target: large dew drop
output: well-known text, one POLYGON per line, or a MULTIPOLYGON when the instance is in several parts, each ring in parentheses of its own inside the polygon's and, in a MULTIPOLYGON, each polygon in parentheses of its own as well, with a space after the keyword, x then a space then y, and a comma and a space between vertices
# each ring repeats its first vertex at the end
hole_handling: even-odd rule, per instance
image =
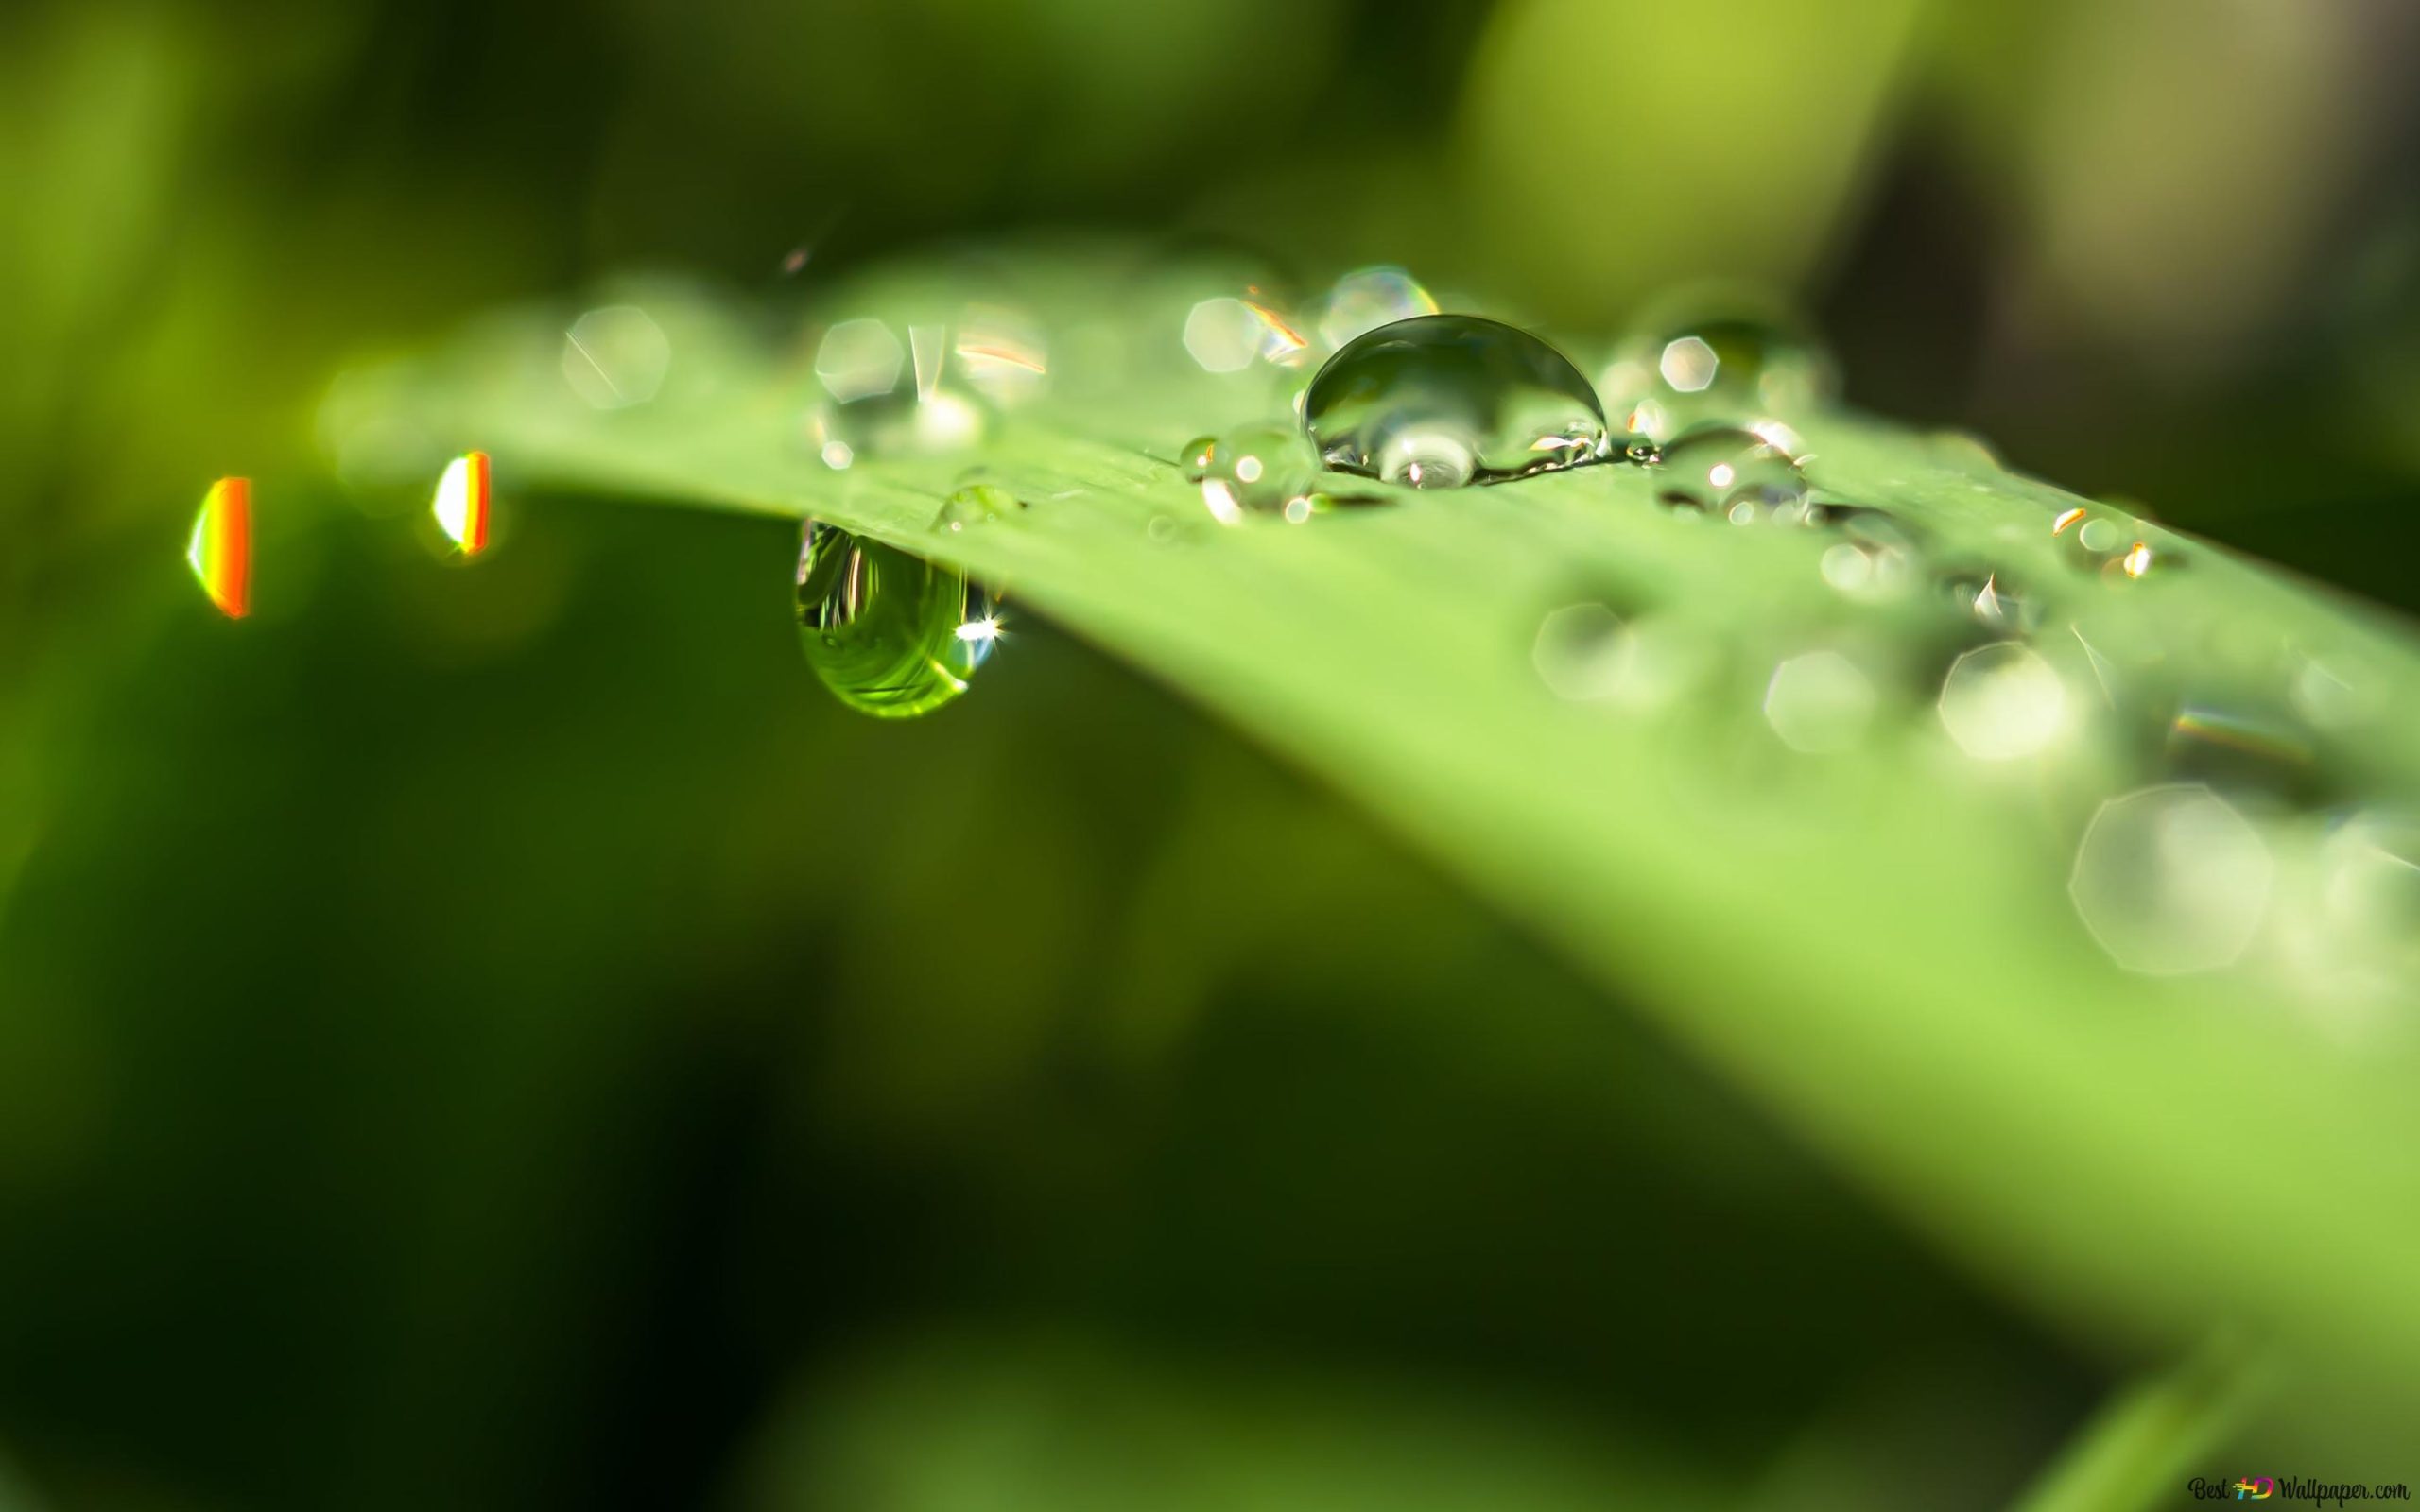
POLYGON ((1325 467, 1420 488, 1446 488, 1507 480, 1595 460, 1607 443, 1608 426, 1592 385, 1558 351, 1527 331, 1482 318, 1430 314, 1378 327, 1348 342, 1318 371, 1305 395, 1305 425, 1325 467))
POLYGON ((798 566, 797 603, 802 649, 811 668, 845 705, 875 717, 903 718, 923 714, 958 697, 989 656, 999 632, 991 595, 962 574, 828 525, 808 524, 798 566))

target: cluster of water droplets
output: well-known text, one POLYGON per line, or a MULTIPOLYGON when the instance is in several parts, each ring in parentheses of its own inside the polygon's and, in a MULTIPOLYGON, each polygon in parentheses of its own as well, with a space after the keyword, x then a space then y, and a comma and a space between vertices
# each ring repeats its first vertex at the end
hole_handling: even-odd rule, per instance
MULTIPOLYGON (((2062 816, 2066 898, 2085 936, 2118 968, 2160 976, 2263 966, 2358 1006, 2420 972, 2420 835, 2352 754, 2381 717, 2381 682, 2353 642, 2259 646, 2216 614, 2228 596, 2158 593, 2197 558, 2130 508, 2071 499, 2011 477, 1972 437, 1893 438, 1890 469, 1854 468, 1879 494, 1842 497, 1805 436, 1841 438, 1834 365, 1787 317, 1745 300, 1665 303, 1581 363, 1522 326, 1454 309, 1401 268, 1373 266, 1299 300, 1267 275, 1138 268, 1123 299, 1046 329, 1028 308, 1088 309, 1086 300, 988 290, 946 304, 858 291, 803 325, 793 356, 794 436, 805 465, 834 472, 897 461, 943 502, 923 527, 940 541, 1048 510, 966 459, 1044 406, 1054 431, 1170 460, 1200 507, 1149 520, 1153 539, 1307 523, 1337 511, 1604 467, 1624 485, 1589 497, 1637 511, 1680 559, 1738 563, 1739 601, 1674 605, 1632 586, 1539 606, 1528 649, 1544 698, 1723 747, 1722 763, 1772 791, 1889 745, 1894 770, 1945 771, 2062 816), (1204 430, 1178 448, 1148 432, 1172 411, 1200 414, 1204 430)), ((923 713, 959 696, 1001 642, 1000 596, 963 572, 920 554, 914 525, 880 540, 810 524, 795 585, 800 641, 811 669, 847 706, 888 718, 923 713)), ((578 404, 639 423, 698 370, 686 328, 626 301, 596 306, 561 329, 562 390, 578 404)), ((232 479, 205 506, 189 555, 212 599, 233 615, 249 604, 250 494, 232 479)), ((487 458, 474 452, 444 466, 433 516, 460 557, 487 544, 487 458)), ((329 440, 350 477, 433 467, 426 441, 342 424, 329 440)))

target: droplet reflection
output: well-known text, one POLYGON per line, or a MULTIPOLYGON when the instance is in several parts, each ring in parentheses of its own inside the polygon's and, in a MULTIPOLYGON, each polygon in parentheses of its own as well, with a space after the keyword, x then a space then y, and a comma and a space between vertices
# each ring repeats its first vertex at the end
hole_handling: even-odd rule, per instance
POLYGON ((196 519, 187 550, 187 561, 208 597, 228 618, 244 618, 250 611, 251 566, 251 518, 249 478, 226 476, 210 488, 196 519))
POLYGON ((802 651, 816 674, 845 705, 874 717, 902 718, 923 714, 958 697, 989 656, 1000 633, 1000 621, 990 594, 958 571, 832 527, 810 522, 804 537, 797 573, 797 606, 802 651))
POLYGON ((474 451, 450 461, 441 476, 431 506, 432 515, 447 538, 467 557, 478 555, 488 545, 492 493, 491 463, 485 452, 474 451))

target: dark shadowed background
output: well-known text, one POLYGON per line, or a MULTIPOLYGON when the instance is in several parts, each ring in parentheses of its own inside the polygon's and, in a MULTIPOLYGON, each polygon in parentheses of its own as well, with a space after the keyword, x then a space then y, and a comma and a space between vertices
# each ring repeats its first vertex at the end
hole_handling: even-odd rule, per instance
POLYGON ((1318 791, 1159 690, 1028 619, 961 706, 905 726, 866 721, 825 697, 797 656, 784 525, 507 491, 493 559, 459 573, 333 477, 316 420, 337 374, 513 299, 565 292, 631 266, 683 268, 769 301, 930 240, 1076 225, 1256 249, 1309 284, 1372 260, 1494 295, 1557 332, 1601 332, 1674 281, 1722 273, 1793 290, 1839 352, 1854 403, 1984 435, 2011 462, 2409 610, 2420 461, 2419 9, 2248 0, 1719 0, 1685 6, 1324 0, 207 4, 35 1, 0 17, 0 1507, 689 1505, 932 1509, 1993 1505, 2025 1483, 2122 1365, 1969 1280, 1552 959, 1318 791), (181 561, 201 490, 222 472, 257 481, 259 613, 220 621, 181 561))

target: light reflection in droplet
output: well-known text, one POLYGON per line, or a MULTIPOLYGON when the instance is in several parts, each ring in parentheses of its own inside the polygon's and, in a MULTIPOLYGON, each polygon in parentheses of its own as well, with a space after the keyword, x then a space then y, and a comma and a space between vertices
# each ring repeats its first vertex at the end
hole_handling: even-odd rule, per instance
POLYGON ((1000 306, 977 305, 968 308, 956 333, 954 352, 967 383, 994 403, 1009 407, 1043 390, 1049 374, 1048 345, 1039 326, 1020 312, 1000 306))
POLYGON ((1214 519, 1222 525, 1236 525, 1241 523, 1243 511, 1229 482, 1223 477, 1211 476, 1201 479, 1201 490, 1205 507, 1214 519))
POLYGON ((1877 697, 1871 679, 1852 660, 1838 651, 1825 649, 1800 654, 1777 665, 1769 683, 1763 706, 1767 721, 1784 744, 1805 754, 1828 754, 1849 749, 1861 739, 1874 713, 1877 697))
POLYGON ((2054 536, 2062 534, 2069 527, 2084 518, 2087 512, 2083 507, 2074 507, 2056 516, 2051 524, 2051 532, 2054 536))
POLYGON ((1242 371, 1258 360, 1286 364, 1299 359, 1309 344, 1290 324, 1265 303, 1230 295, 1200 301, 1190 308, 1184 329, 1184 345, 1195 362, 1207 371, 1223 374, 1242 371))
POLYGON ((634 305, 612 305, 586 311, 566 330, 561 366, 563 376, 576 394, 595 408, 614 409, 646 404, 655 397, 670 366, 671 342, 653 318, 634 305))
POLYGON ((478 555, 488 545, 492 497, 491 461, 485 452, 474 451, 454 459, 443 469, 432 501, 431 511, 441 531, 466 557, 478 555))
POLYGON ((1961 749, 1977 760, 2001 762, 2035 755, 2055 742, 2066 730, 2069 711, 2066 691, 2058 675, 2041 656, 2021 643, 2000 642, 1970 651, 1956 659, 1945 678, 1936 710, 1945 728, 1961 749))
POLYGON ((2260 831, 2219 796, 2202 784, 2169 784, 2142 789, 2103 802, 2082 837, 2069 881, 2069 895, 2086 930, 2118 966, 2146 974, 2179 974, 2218 969, 2239 959, 2254 938, 2268 909, 2275 863, 2260 831))
POLYGON ((2136 541, 2120 559, 2119 566, 2124 575, 2131 578, 2140 578, 2150 570, 2154 559, 2154 552, 2146 542, 2136 541))
POLYGON ((250 479, 227 476, 216 481, 208 491, 197 516, 188 545, 187 561, 209 599, 229 618, 244 618, 250 611, 251 567, 251 521, 250 479))

